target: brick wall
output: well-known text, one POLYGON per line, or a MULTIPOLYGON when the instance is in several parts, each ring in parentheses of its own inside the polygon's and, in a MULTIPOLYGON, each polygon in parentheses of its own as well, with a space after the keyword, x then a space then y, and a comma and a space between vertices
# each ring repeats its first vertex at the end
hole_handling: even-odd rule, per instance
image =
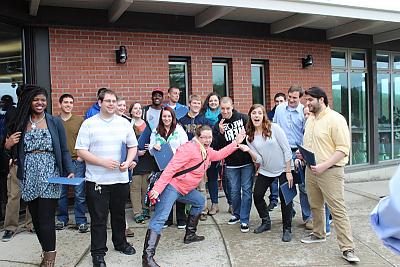
POLYGON ((50 55, 53 108, 54 114, 58 112, 58 97, 64 93, 71 93, 76 97, 75 113, 82 114, 96 99, 96 91, 101 87, 111 88, 126 99, 128 104, 135 100, 139 100, 144 104, 150 103, 150 91, 157 87, 167 90, 169 85, 168 68, 168 62, 169 56, 178 56, 191 57, 191 77, 192 93, 200 94, 205 97, 212 89, 212 57, 231 59, 233 96, 236 108, 246 113, 252 101, 251 90, 251 59, 267 60, 269 64, 269 70, 267 84, 267 108, 269 108, 274 94, 278 92, 286 92, 291 85, 301 85, 304 89, 313 86, 319 86, 328 90, 328 96, 331 96, 330 46, 327 44, 254 39, 246 39, 212 36, 156 33, 146 33, 60 28, 50 28, 49 32, 51 57, 50 55), (125 45, 128 52, 128 60, 126 64, 115 64, 115 51, 121 45, 125 45), (308 54, 314 55, 314 66, 307 69, 301 69, 301 58, 308 54))

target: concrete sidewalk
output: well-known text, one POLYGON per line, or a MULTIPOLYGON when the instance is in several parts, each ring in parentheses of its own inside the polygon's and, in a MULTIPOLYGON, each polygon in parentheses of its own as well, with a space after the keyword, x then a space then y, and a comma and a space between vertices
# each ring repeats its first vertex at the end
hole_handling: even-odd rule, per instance
MULTIPOLYGON (((241 233, 239 225, 227 225, 230 216, 227 212, 228 207, 224 198, 220 198, 220 212, 214 217, 209 216, 207 221, 200 223, 198 233, 206 237, 205 241, 188 245, 183 244, 184 231, 173 226, 164 230, 155 257, 160 266, 231 266, 235 267, 244 266, 349 266, 348 262, 342 259, 333 227, 332 234, 325 243, 307 245, 300 242, 301 238, 308 233, 302 225, 300 206, 297 198, 296 207, 297 214, 293 221, 293 240, 289 243, 283 243, 281 239, 282 229, 280 208, 276 208, 271 214, 272 220, 272 230, 258 235, 251 233, 260 223, 255 207, 251 210, 250 233, 241 233)), ((388 181, 368 182, 346 184, 345 196, 352 227, 357 254, 362 261, 357 266, 400 266, 400 258, 385 247, 372 231, 369 222, 369 213, 377 203, 380 197, 388 194, 388 181)), ((80 234, 74 229, 71 228, 57 232, 57 248, 58 252, 56 266, 73 266, 86 267, 91 266, 90 245, 90 233, 80 234)), ((36 236, 27 232, 22 232, 8 242, 0 242, 0 266, 37 266, 40 261, 40 248, 36 236)), ((129 225, 135 229, 135 237, 127 239, 133 244, 137 251, 135 255, 129 256, 116 252, 113 248, 109 231, 108 246, 109 250, 105 259, 108 266, 141 266, 141 257, 146 225, 139 225, 133 222, 131 210, 127 210, 127 217, 129 225)))

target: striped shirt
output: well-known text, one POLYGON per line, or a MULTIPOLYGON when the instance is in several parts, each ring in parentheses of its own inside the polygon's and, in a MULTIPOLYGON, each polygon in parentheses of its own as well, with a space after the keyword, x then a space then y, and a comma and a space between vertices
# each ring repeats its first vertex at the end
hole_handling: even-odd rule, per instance
MULTIPOLYGON (((81 149, 86 150, 98 157, 121 161, 121 152, 123 146, 127 146, 129 148, 137 146, 137 140, 132 127, 126 119, 116 115, 110 120, 103 120, 98 114, 84 121, 79 131, 75 147, 75 149, 81 149)), ((100 184, 108 184, 125 183, 129 182, 128 171, 120 172, 118 168, 113 170, 100 166, 86 163, 86 180, 100 184)))

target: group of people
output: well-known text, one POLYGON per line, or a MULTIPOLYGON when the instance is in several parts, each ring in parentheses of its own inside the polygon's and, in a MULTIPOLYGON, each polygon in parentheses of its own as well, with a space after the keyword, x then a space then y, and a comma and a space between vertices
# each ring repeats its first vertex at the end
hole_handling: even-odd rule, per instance
MULTIPOLYGON (((302 217, 306 228, 312 230, 311 234, 301 239, 303 243, 324 242, 330 233, 330 216, 334 223, 343 258, 350 262, 360 261, 355 254, 351 231, 343 196, 344 168, 348 160, 350 141, 347 123, 342 115, 330 109, 326 92, 315 86, 305 91, 294 85, 288 90, 287 101, 284 92, 275 96, 276 105, 268 114, 263 105, 254 104, 246 114, 235 111, 232 99, 211 92, 203 102, 199 95, 191 95, 187 106, 179 103, 179 88, 168 88, 168 102, 164 104, 164 91, 157 89, 152 91, 151 104, 142 108, 140 102, 133 102, 128 109, 126 101, 107 88, 100 88, 97 95, 98 100, 86 113, 84 119, 72 114, 74 97, 67 93, 59 98, 60 116, 52 116, 46 112, 48 97, 46 89, 32 85, 21 86, 17 109, 12 118, 7 121, 1 150, 10 158, 10 172, 8 176, 13 185, 16 196, 10 202, 20 198, 27 202, 33 226, 43 251, 41 266, 54 266, 56 254, 56 230, 64 229, 68 223, 68 186, 46 182, 49 177, 84 177, 86 182, 74 187, 75 199, 74 209, 76 227, 81 234, 90 229, 85 213, 87 208, 90 216, 91 250, 93 266, 106 266, 107 218, 109 213, 114 249, 130 256, 137 251, 125 238, 131 234, 125 218, 125 202, 130 196, 135 223, 143 223, 150 218, 145 239, 142 258, 143 266, 159 266, 154 258, 163 228, 173 225, 173 206, 176 205, 176 218, 178 229, 185 229, 184 244, 201 241, 206 237, 196 234, 199 221, 219 212, 218 201, 218 181, 223 164, 223 186, 232 216, 227 224, 239 224, 241 233, 249 232, 250 212, 253 200, 262 223, 253 232, 259 234, 271 229, 270 211, 278 204, 277 195, 280 199, 282 216, 282 242, 292 241, 292 219, 295 215, 293 201, 285 202, 280 186, 287 182, 289 187, 299 186, 302 217), (159 169, 153 156, 167 142, 174 155, 164 171, 159 169), (153 214, 144 202, 150 176, 160 176, 147 195, 155 205, 153 214), (299 144, 315 154, 316 165, 307 164, 298 151, 299 144), (152 133, 144 146, 138 145, 138 138, 148 130, 152 133), (263 199, 269 187, 271 192, 269 204, 263 199), (207 206, 206 186, 210 196, 211 206, 207 206), (304 164, 305 183, 300 179, 304 164), (299 102, 305 93, 305 107, 299 102)), ((3 241, 9 241, 15 234, 16 228, 5 228, 3 241)))

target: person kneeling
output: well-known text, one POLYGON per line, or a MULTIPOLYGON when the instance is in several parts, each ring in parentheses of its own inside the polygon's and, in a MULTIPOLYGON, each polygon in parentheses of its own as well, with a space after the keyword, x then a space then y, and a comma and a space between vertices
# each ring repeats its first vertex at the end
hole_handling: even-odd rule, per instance
POLYGON ((205 240, 204 236, 200 236, 196 235, 197 227, 201 213, 204 207, 204 195, 197 190, 195 190, 212 161, 218 161, 226 157, 241 147, 240 143, 245 139, 245 131, 238 134, 234 142, 218 151, 213 150, 210 146, 212 139, 212 131, 209 126, 204 125, 197 128, 195 138, 179 147, 174 156, 152 189, 149 193, 149 198, 155 203, 155 212, 149 224, 145 239, 142 260, 142 266, 149 267, 159 266, 153 258, 160 238, 164 223, 167 219, 170 211, 173 205, 176 200, 192 205, 186 224, 186 231, 183 243, 187 244, 205 240))

